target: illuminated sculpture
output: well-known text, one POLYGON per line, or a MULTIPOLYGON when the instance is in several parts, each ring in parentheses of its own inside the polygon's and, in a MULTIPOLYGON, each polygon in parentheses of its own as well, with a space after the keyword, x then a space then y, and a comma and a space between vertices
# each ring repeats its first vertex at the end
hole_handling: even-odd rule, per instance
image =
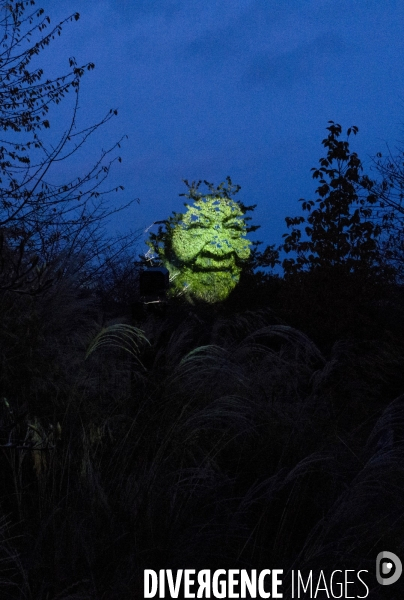
POLYGON ((194 205, 185 204, 187 211, 183 214, 175 214, 166 221, 166 232, 160 230, 158 235, 152 234, 147 244, 157 253, 163 265, 170 271, 170 295, 184 295, 191 301, 196 299, 212 303, 224 300, 238 283, 243 262, 249 257, 251 242, 244 237, 247 231, 244 214, 246 207, 234 201, 226 194, 213 193, 206 195, 188 195, 194 199, 194 205))

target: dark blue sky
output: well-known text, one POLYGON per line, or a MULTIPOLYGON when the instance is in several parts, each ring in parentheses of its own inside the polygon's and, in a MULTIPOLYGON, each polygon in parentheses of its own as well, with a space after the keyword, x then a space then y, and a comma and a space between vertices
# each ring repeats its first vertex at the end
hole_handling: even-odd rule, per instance
MULTIPOLYGON (((68 172, 77 176, 101 149, 125 134, 129 135, 120 152, 123 159, 111 178, 111 183, 122 183, 126 189, 118 196, 121 203, 136 197, 141 199, 114 223, 114 228, 147 228, 153 221, 165 219, 173 210, 181 211, 184 201, 177 194, 186 191, 182 179, 206 179, 218 184, 228 175, 243 188, 237 197, 247 204, 258 204, 253 221, 262 225, 257 237, 267 243, 280 243, 285 229, 284 217, 300 214, 299 197, 313 198, 316 185, 309 172, 323 154, 321 141, 325 136, 328 119, 340 123, 344 129, 354 124, 360 128, 352 146, 369 168, 376 152, 404 140, 404 2, 391 0, 180 0, 65 0, 61 2, 46 0, 41 3, 54 24, 73 11, 80 11, 80 20, 65 27, 62 36, 40 55, 38 62, 49 76, 67 70, 69 56, 75 56, 79 64, 93 60, 97 68, 84 77, 79 112, 84 124, 101 117, 110 108, 118 108, 118 117, 94 137, 85 154, 69 165, 68 172)), ((62 122, 63 108, 50 120, 55 132, 62 122)))

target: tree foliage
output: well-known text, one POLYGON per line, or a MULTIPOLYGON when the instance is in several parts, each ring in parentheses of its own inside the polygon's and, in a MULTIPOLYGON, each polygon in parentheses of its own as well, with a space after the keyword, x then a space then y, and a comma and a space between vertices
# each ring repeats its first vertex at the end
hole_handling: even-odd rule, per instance
POLYGON ((122 159, 114 154, 120 140, 101 153, 89 170, 70 180, 54 181, 60 178, 60 164, 79 152, 92 134, 117 114, 117 110, 111 108, 99 122, 79 128, 78 111, 81 79, 86 72, 94 69, 94 62, 78 65, 74 57, 70 57, 68 70, 62 75, 51 79, 46 78, 42 68, 33 68, 31 62, 58 37, 67 23, 79 20, 79 13, 75 13, 53 26, 43 9, 35 9, 33 0, 22 2, 2 0, 0 6, 0 128, 3 133, 0 140, 0 290, 13 290, 21 293, 36 294, 47 287, 68 268, 80 272, 82 281, 88 280, 91 274, 103 267, 105 255, 114 251, 104 235, 103 222, 117 210, 106 203, 106 194, 124 188, 120 186, 107 190, 103 185, 113 163, 122 159), (73 92, 71 116, 58 140, 51 128, 53 110, 69 93, 73 92))
POLYGON ((348 128, 346 140, 341 139, 342 127, 331 120, 327 128, 328 136, 321 142, 328 154, 319 161, 319 167, 313 168, 313 178, 319 181, 316 200, 301 200, 303 209, 309 216, 287 217, 286 224, 291 231, 284 235, 284 242, 282 249, 287 253, 294 253, 294 257, 284 259, 283 265, 286 275, 318 268, 335 267, 347 273, 369 270, 375 272, 381 268, 383 260, 381 255, 379 242, 382 231, 382 224, 376 220, 373 208, 377 201, 374 182, 363 171, 363 166, 357 154, 350 149, 349 139, 352 134, 356 135, 359 129, 355 126, 348 128))
POLYGON ((380 217, 383 221, 386 234, 383 241, 383 249, 386 256, 397 272, 398 279, 402 282, 404 278, 404 152, 403 148, 398 148, 395 155, 389 148, 385 156, 380 152, 376 155, 375 162, 376 169, 382 179, 377 186, 377 190, 379 198, 378 208, 380 217))

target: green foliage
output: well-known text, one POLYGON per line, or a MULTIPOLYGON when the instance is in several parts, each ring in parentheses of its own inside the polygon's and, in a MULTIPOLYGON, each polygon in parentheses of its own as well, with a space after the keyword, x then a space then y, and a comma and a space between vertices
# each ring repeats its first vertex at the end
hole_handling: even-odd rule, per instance
POLYGON ((282 262, 286 275, 318 268, 336 267, 346 273, 353 273, 365 270, 375 273, 379 271, 383 261, 380 251, 379 240, 382 233, 382 225, 374 220, 373 207, 377 201, 377 196, 374 191, 374 182, 366 175, 362 174, 363 169, 362 164, 356 153, 351 151, 349 145, 349 138, 351 134, 357 135, 358 127, 352 127, 347 130, 347 140, 341 140, 342 127, 331 121, 327 129, 329 133, 322 143, 327 152, 326 157, 319 159, 320 167, 312 169, 314 179, 318 179, 320 184, 316 191, 318 197, 314 200, 301 200, 303 210, 310 214, 306 217, 286 218, 286 225, 292 230, 284 236, 284 243, 281 248, 287 253, 293 252, 295 257, 286 259, 282 262))
POLYGON ((184 195, 193 200, 193 205, 185 203, 186 213, 175 213, 165 223, 165 231, 160 227, 158 234, 151 234, 148 244, 170 273, 171 285, 171 294, 176 295, 184 294, 190 301, 196 299, 211 303, 224 300, 237 284, 243 264, 249 257, 251 242, 245 237, 248 232, 256 230, 256 226, 247 227, 245 213, 254 209, 234 200, 231 197, 239 191, 240 186, 233 186, 228 176, 226 188, 224 182, 216 188, 208 182, 204 182, 210 193, 202 194, 198 191, 202 181, 189 183, 185 181, 190 193, 184 195))

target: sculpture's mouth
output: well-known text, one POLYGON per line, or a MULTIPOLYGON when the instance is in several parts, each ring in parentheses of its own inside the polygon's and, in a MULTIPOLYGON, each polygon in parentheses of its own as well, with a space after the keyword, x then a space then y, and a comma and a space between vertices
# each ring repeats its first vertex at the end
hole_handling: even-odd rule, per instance
POLYGON ((193 263, 193 267, 201 271, 217 272, 218 271, 227 271, 235 266, 235 258, 233 253, 223 256, 218 257, 214 255, 205 253, 199 255, 193 263))

